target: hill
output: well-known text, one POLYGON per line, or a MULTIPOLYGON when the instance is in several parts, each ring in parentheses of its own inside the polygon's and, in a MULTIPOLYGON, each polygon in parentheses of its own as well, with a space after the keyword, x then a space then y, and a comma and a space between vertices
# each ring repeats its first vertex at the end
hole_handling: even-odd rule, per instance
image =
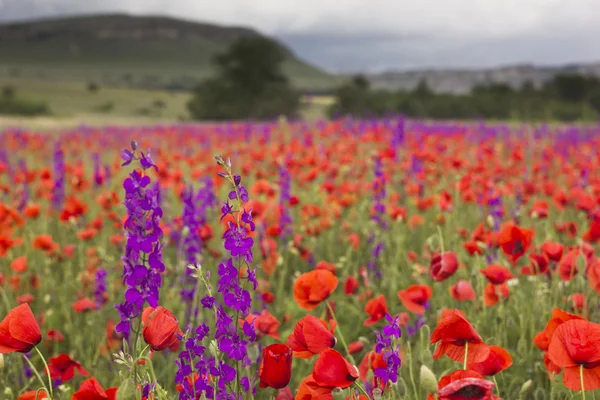
MULTIPOLYGON (((45 81, 92 82, 102 85, 133 87, 151 89, 188 90, 213 72, 209 61, 213 55, 224 50, 239 37, 257 36, 261 34, 251 29, 239 27, 227 27, 163 17, 138 17, 117 14, 109 15, 89 16, 4 24, 0 26, 0 78, 29 79, 45 81)), ((287 55, 285 66, 286 71, 296 86, 303 89, 319 89, 332 86, 335 82, 334 77, 300 60, 288 49, 280 43, 287 55)))
POLYGON ((369 75, 368 79, 375 88, 394 90, 402 89, 409 90, 415 88, 420 81, 424 80, 433 91, 440 93, 448 93, 461 94, 470 92, 473 87, 477 85, 495 83, 504 83, 517 88, 530 81, 534 86, 538 86, 551 79, 556 75, 562 73, 575 73, 600 77, 600 63, 594 64, 576 64, 564 66, 548 67, 541 67, 530 65, 518 65, 486 69, 449 69, 405 71, 401 72, 393 71, 369 75))

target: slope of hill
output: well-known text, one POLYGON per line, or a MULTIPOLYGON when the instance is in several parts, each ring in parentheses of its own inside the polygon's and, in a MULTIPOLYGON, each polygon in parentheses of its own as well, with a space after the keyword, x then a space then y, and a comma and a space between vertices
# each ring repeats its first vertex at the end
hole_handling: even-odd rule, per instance
POLYGON ((517 88, 528 82, 538 86, 551 79, 558 73, 575 73, 600 77, 600 63, 594 64, 578 64, 554 67, 540 67, 529 65, 519 65, 477 70, 457 70, 444 69, 436 70, 423 70, 399 72, 388 72, 369 75, 368 77, 373 86, 377 88, 392 90, 410 90, 416 87, 421 80, 425 81, 432 90, 441 93, 452 93, 459 94, 468 92, 476 85, 495 83, 504 83, 517 88))
MULTIPOLYGON (((236 27, 226 27, 162 17, 136 17, 125 15, 101 15, 95 16, 75 17, 0 25, 0 77, 39 80, 93 82, 103 85, 128 86, 145 88, 190 89, 199 81, 212 73, 210 59, 215 53, 223 51, 237 38, 261 35, 252 29, 236 27)), ((330 86, 335 83, 335 78, 300 60, 282 45, 286 51, 285 69, 295 85, 304 89, 316 89, 330 86)))

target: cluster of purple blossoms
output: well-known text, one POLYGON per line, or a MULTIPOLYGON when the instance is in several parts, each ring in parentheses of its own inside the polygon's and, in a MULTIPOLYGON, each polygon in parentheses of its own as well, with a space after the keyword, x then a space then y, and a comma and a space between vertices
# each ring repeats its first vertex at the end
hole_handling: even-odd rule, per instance
MULTIPOLYGON (((29 185, 26 179, 23 179, 21 193, 21 197, 17 208, 21 211, 25 208, 29 200, 29 185)), ((27 165, 25 159, 19 159, 19 168, 24 176, 27 174, 27 165)))
POLYGON ((54 184, 52 192, 52 205, 55 210, 60 210, 63 204, 65 196, 65 166, 64 153, 61 148, 60 143, 56 143, 53 155, 54 184))
MULTIPOLYGON (((203 185, 195 194, 191 184, 186 188, 182 194, 183 206, 184 204, 182 219, 184 225, 187 229, 187 234, 184 238, 180 237, 175 238, 176 242, 179 242, 188 264, 194 265, 199 262, 203 247, 201 233, 201 229, 206 223, 207 213, 215 204, 215 199, 212 181, 209 176, 203 180, 203 185)), ((183 288, 180 293, 184 302, 188 303, 192 303, 196 289, 197 281, 193 276, 193 270, 186 268, 186 272, 182 279, 183 288)))
POLYGON ((94 153, 93 156, 93 166, 94 170, 93 174, 94 186, 98 187, 102 186, 104 179, 103 179, 101 167, 100 162, 100 154, 98 153, 94 153))
POLYGON ((395 151, 395 159, 399 161, 400 147, 404 144, 405 132, 405 121, 404 117, 400 116, 398 120, 397 124, 393 131, 392 136, 391 144, 395 151))
MULTIPOLYGON (((399 356, 400 352, 400 344, 394 344, 395 341, 401 337, 401 330, 399 324, 400 316, 392 317, 388 313, 385 317, 387 324, 381 331, 375 331, 376 341, 375 352, 381 355, 386 364, 386 368, 374 368, 374 374, 380 381, 380 389, 385 388, 388 383, 396 383, 399 375, 399 370, 401 366, 401 360, 399 356)), ((369 382, 366 383, 367 391, 370 392, 375 388, 369 387, 369 382)))
POLYGON ((124 224, 126 240, 125 254, 122 258, 124 268, 123 273, 123 279, 126 289, 124 302, 115 306, 120 314, 121 320, 115 329, 128 339, 131 327, 131 321, 140 316, 146 302, 153 307, 157 307, 159 300, 159 291, 162 281, 161 274, 165 268, 162 259, 163 233, 159 223, 163 213, 158 203, 158 192, 155 186, 151 186, 151 178, 144 172, 150 168, 157 169, 150 156, 150 151, 145 155, 141 152, 137 155, 137 144, 132 141, 132 151, 123 150, 121 156, 124 160, 123 166, 129 165, 134 161, 139 161, 142 170, 133 170, 123 184, 125 191, 125 204, 127 211, 127 219, 124 224))
POLYGON ((377 261, 384 247, 384 243, 380 240, 376 239, 380 230, 384 230, 388 228, 385 218, 386 207, 384 203, 386 196, 386 183, 381 158, 375 158, 374 171, 375 178, 373 183, 374 201, 373 210, 371 216, 371 220, 375 223, 376 229, 370 236, 368 241, 371 245, 371 252, 367 267, 370 273, 374 274, 376 278, 380 279, 382 275, 380 270, 377 267, 377 261))
POLYGON ((226 169, 218 175, 229 180, 233 187, 221 208, 221 219, 232 218, 223 236, 224 246, 230 257, 218 265, 217 291, 221 294, 220 298, 213 297, 209 281, 210 275, 206 276, 207 293, 200 301, 202 307, 214 314, 215 326, 212 344, 217 347, 212 349, 213 355, 217 350, 220 355, 219 360, 213 356, 206 354, 206 347, 202 342, 210 336, 210 328, 206 323, 202 323, 192 331, 191 337, 185 339, 185 350, 180 353, 176 364, 178 368, 175 381, 181 385, 180 400, 194 400, 202 398, 225 400, 237 400, 243 398, 243 392, 256 394, 255 377, 242 376, 242 371, 246 370, 255 361, 249 356, 247 346, 258 338, 253 324, 244 320, 250 312, 252 300, 249 289, 256 290, 258 284, 256 278, 256 269, 252 267, 253 257, 252 248, 254 241, 248 234, 257 228, 252 220, 252 210, 243 209, 242 203, 248 202, 248 192, 241 183, 241 176, 232 174, 230 160, 225 161, 220 157, 216 157, 217 163, 226 169), (245 274, 240 273, 241 268, 246 270, 245 274), (229 201, 236 201, 235 205, 229 201))
POLYGON ((285 242, 290 238, 293 233, 292 226, 293 226, 293 222, 290 211, 291 189, 291 177, 284 163, 279 168, 280 203, 280 217, 279 226, 281 234, 281 239, 285 242))
POLYGON ((106 279, 108 274, 105 268, 99 268, 96 272, 94 297, 98 308, 106 304, 107 300, 106 295, 107 285, 107 281, 106 279))
MULTIPOLYGON (((495 233, 500 229, 500 223, 504 216, 504 213, 502 199, 500 195, 495 195, 497 196, 492 196, 488 199, 487 203, 489 210, 489 215, 492 221, 492 228, 495 233)), ((497 257, 497 249, 492 249, 486 253, 486 262, 491 263, 495 261, 497 257)))

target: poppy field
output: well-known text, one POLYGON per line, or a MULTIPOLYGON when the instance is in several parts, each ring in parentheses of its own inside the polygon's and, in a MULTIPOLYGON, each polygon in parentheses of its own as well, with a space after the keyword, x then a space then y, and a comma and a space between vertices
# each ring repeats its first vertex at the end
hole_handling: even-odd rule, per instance
POLYGON ((600 254, 597 243, 600 238, 600 127, 427 122, 399 119, 318 122, 230 123, 213 125, 77 128, 52 133, 10 129, 0 133, 0 399, 104 400, 173 399, 409 399, 456 400, 479 399, 600 399, 600 254))

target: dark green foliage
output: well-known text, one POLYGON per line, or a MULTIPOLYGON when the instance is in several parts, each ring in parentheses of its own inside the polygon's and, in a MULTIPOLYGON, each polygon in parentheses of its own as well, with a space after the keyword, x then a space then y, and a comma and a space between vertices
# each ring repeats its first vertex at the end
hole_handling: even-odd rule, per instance
POLYGON ((48 107, 45 103, 41 103, 22 100, 17 99, 9 100, 0 97, 0 115, 4 114, 5 115, 30 116, 49 115, 50 111, 48 107))
POLYGON ((0 97, 0 115, 34 116, 41 115, 47 115, 51 113, 48 107, 45 103, 34 102, 16 98, 16 90, 11 86, 3 86, 0 97))
POLYGON ((259 120, 276 118, 282 114, 294 118, 299 106, 299 94, 293 90, 287 78, 282 71, 282 65, 285 58, 285 51, 272 40, 260 38, 241 38, 234 43, 227 52, 215 56, 213 61, 217 72, 215 77, 206 80, 196 87, 192 100, 188 103, 188 109, 193 119, 219 120, 240 119, 255 119, 259 120))
POLYGON ((381 116, 392 113, 401 113, 411 117, 445 119, 462 119, 481 118, 507 120, 512 119, 530 120, 535 121, 553 119, 563 121, 570 121, 597 119, 600 114, 600 80, 593 77, 574 75, 559 75, 537 88, 532 82, 527 82, 520 88, 514 88, 505 84, 480 85, 473 88, 470 94, 459 95, 433 93, 423 79, 410 93, 401 91, 395 93, 369 90, 368 84, 357 85, 356 80, 339 88, 336 93, 337 101, 329 110, 331 116, 336 116, 349 114, 356 116, 381 116))
POLYGON ((98 92, 99 88, 98 84, 97 84, 94 82, 89 82, 87 86, 87 90, 92 93, 94 93, 98 92))

